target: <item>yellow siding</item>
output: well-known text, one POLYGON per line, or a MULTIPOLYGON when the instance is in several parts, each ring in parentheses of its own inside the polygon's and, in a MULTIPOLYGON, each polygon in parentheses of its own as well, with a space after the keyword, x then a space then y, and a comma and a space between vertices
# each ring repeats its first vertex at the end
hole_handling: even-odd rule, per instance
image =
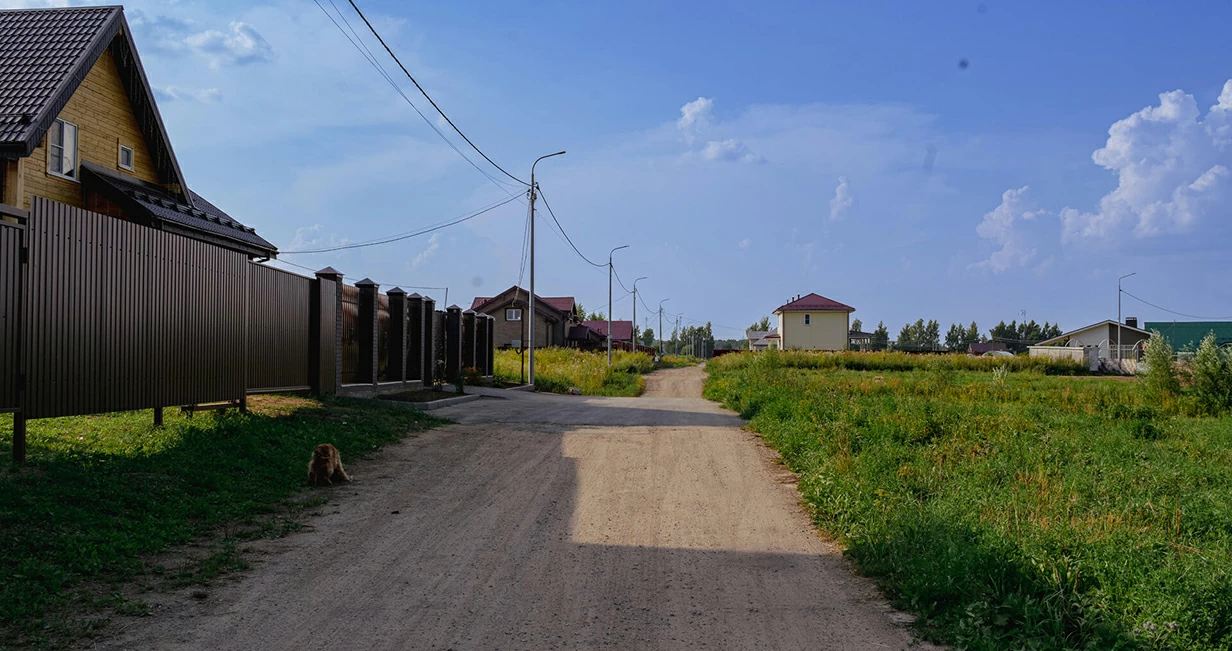
MULTIPOLYGON (((120 78, 118 69, 110 51, 105 51, 57 117, 78 126, 78 161, 89 161, 153 183, 161 182, 120 78), (120 144, 133 148, 133 171, 122 170, 118 167, 120 144)), ((24 188, 21 208, 30 209, 30 195, 37 195, 82 208, 81 184, 47 173, 47 135, 23 164, 24 188)))
POLYGON ((782 338, 782 349, 787 350, 845 350, 848 344, 849 324, 849 314, 845 312, 787 312, 778 314, 779 324, 779 333, 782 338), (805 326, 804 319, 805 314, 810 315, 810 324, 805 326))

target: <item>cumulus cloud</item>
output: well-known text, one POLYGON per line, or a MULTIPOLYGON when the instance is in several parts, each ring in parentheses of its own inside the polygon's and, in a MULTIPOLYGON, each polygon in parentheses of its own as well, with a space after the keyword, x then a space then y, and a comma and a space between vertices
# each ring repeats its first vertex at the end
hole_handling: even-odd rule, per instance
POLYGON ((714 161, 735 161, 752 163, 764 162, 764 158, 752 152, 742 141, 733 139, 718 141, 709 141, 700 153, 705 160, 714 161))
POLYGON ((740 249, 747 249, 752 244, 751 239, 745 238, 738 243, 740 249))
POLYGON ((713 99, 700 97, 699 98, 682 106, 680 110, 681 115, 676 126, 690 143, 698 132, 708 126, 711 112, 713 105, 713 99))
POLYGON ((427 264, 434 255, 440 249, 439 234, 433 234, 428 241, 428 245, 425 250, 416 255, 410 263, 410 268, 415 271, 427 264))
POLYGON ((846 216, 855 203, 855 198, 850 189, 847 176, 840 176, 838 184, 835 189, 835 194, 829 203, 831 221, 839 220, 846 216))
POLYGON ((988 259, 972 265, 999 274, 1011 268, 1024 266, 1036 259, 1037 253, 1035 233, 1030 229, 1045 212, 1035 209, 1029 197, 1029 185, 1021 188, 1008 190, 1003 193, 1001 203, 993 210, 985 214, 976 231, 979 236, 1000 246, 988 259))
POLYGON ((238 21, 230 23, 227 33, 211 30, 188 36, 183 41, 185 46, 207 58, 211 67, 216 68, 226 65, 243 65, 268 61, 274 58, 274 49, 253 26, 247 23, 238 21))
POLYGON ((1063 242, 1108 239, 1131 236, 1139 238, 1188 233, 1226 207, 1232 196, 1232 93, 1232 79, 1224 85, 1216 104, 1203 116, 1193 96, 1180 90, 1162 93, 1158 106, 1149 106, 1111 125, 1106 145, 1091 155, 1095 163, 1118 174, 1118 187, 1102 198, 1096 211, 1086 212, 1068 207, 1061 212, 1063 242))
POLYGON ((157 99, 164 102, 175 101, 187 101, 205 103, 215 102, 221 100, 221 92, 218 88, 195 89, 185 88, 172 85, 158 87, 154 87, 153 91, 157 99))

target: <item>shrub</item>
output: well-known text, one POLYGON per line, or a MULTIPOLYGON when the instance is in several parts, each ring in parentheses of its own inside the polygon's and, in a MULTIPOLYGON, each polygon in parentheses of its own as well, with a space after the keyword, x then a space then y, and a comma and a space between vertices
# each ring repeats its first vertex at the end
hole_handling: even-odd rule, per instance
POLYGON ((1144 358, 1146 369, 1140 374, 1147 392, 1156 397, 1164 398, 1176 395, 1180 388, 1179 380, 1176 369, 1173 363, 1174 352, 1172 346, 1167 342, 1159 331, 1154 331, 1147 343, 1144 358))
POLYGON ((1190 371, 1193 390, 1200 410, 1208 414, 1218 414, 1232 406, 1232 364, 1227 353, 1217 346, 1214 334, 1210 333, 1202 341, 1190 365, 1190 371))

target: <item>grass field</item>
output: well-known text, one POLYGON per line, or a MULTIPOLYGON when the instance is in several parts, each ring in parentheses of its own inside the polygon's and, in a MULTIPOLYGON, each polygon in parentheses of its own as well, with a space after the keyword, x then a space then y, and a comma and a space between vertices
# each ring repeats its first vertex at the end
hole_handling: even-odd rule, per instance
POLYGON ((1148 396, 1139 383, 1098 377, 1060 377, 1069 371, 1014 357, 1009 366, 961 357, 931 359, 901 355, 764 353, 725 356, 710 362, 706 396, 739 411, 800 477, 800 489, 819 527, 842 543, 863 572, 877 579, 900 606, 919 614, 927 633, 964 649, 1168 648, 1213 650, 1232 648, 1232 417, 1190 418, 1148 396))
MULTIPOLYGON (((99 622, 88 617, 98 612, 140 612, 144 606, 120 597, 120 584, 164 570, 147 564, 150 555, 203 538, 210 552, 191 565, 163 578, 175 584, 192 584, 247 565, 237 546, 248 538, 280 536, 299 527, 292 511, 321 505, 329 489, 317 490, 313 500, 291 500, 304 489, 306 467, 313 446, 326 441, 337 445, 346 463, 408 434, 444 422, 417 411, 342 400, 324 402, 296 397, 258 396, 250 398, 250 414, 200 414, 191 419, 167 409, 165 428, 155 429, 150 411, 30 421, 27 468, 0 467, 0 648, 53 644, 85 635, 99 622)), ((11 454, 11 419, 0 420, 0 454, 11 454)))
MULTIPOLYGON (((644 388, 644 381, 641 375, 654 370, 653 357, 644 353, 613 351, 613 367, 607 367, 607 357, 605 352, 586 352, 569 348, 548 348, 536 350, 536 390, 557 393, 565 393, 572 387, 578 388, 583 395, 600 396, 636 396, 641 394, 644 388)), ((516 350, 497 350, 495 357, 495 376, 498 381, 518 382, 521 377, 523 358, 516 350)))

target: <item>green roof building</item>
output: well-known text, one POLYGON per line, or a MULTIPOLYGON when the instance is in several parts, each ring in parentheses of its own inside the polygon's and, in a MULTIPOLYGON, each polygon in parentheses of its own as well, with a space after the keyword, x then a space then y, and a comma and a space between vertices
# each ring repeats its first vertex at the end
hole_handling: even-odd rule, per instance
POLYGON ((1225 346, 1232 345, 1232 322, 1226 321, 1176 321, 1172 322, 1146 322, 1143 328, 1149 331, 1159 331, 1172 347, 1177 350, 1195 350, 1203 338, 1209 333, 1214 332, 1218 346, 1225 346))

